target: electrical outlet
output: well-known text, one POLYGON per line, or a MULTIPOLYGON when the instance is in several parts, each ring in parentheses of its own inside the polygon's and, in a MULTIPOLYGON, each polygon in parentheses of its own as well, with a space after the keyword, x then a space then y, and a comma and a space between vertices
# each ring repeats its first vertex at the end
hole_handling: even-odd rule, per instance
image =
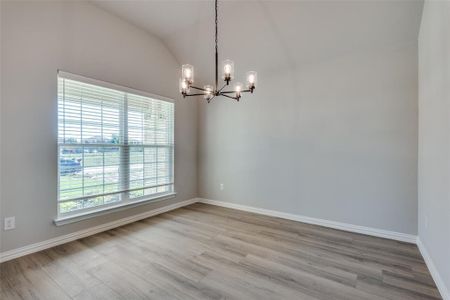
POLYGON ((220 185, 220 190, 224 190, 224 185, 222 182, 220 185))
POLYGON ((10 230, 15 229, 15 217, 6 217, 4 220, 4 230, 10 230))

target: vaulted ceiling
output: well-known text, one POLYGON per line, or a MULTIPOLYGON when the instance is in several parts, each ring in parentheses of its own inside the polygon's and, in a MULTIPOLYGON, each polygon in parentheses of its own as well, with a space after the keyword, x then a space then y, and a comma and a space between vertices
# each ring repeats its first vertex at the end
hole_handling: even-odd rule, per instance
MULTIPOLYGON (((362 50, 370 51, 376 48, 417 41, 423 2, 419 0, 325 1, 289 1, 274 0, 270 1, 219 1, 219 50, 220 60, 229 58, 235 61, 238 76, 243 77, 246 70, 276 70, 286 68, 293 68, 362 50)), ((180 63, 190 63, 196 67, 196 75, 203 79, 213 76, 214 50, 214 1, 105 1, 93 0, 94 4, 159 37, 166 45, 180 63)))

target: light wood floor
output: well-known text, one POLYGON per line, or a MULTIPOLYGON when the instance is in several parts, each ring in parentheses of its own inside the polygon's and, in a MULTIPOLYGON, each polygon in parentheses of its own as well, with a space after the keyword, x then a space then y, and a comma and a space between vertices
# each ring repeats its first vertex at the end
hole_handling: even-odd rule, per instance
POLYGON ((1 299, 189 299, 436 299, 441 299, 427 268, 415 245, 361 235, 203 204, 193 205, 37 253, 1 264, 1 299))

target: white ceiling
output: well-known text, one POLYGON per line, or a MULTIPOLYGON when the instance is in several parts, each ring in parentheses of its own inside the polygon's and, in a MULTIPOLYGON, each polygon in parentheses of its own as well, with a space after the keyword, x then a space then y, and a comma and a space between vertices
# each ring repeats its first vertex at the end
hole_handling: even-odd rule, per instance
MULTIPOLYGON (((417 41, 423 4, 422 0, 395 0, 383 1, 379 0, 341 1, 291 1, 274 0, 270 1, 219 1, 219 42, 220 60, 227 58, 235 60, 238 73, 247 69, 266 70, 282 68, 292 68, 296 66, 328 59, 360 50, 368 50, 384 46, 417 41)), ((214 1, 176 1, 172 0, 160 1, 138 1, 134 0, 112 1, 93 0, 94 4, 136 25, 161 38, 180 63, 192 63, 196 68, 196 75, 213 76, 214 50, 214 1)))
POLYGON ((114 1, 96 0, 91 0, 94 4, 138 26, 163 39, 165 37, 184 28, 188 28, 202 17, 211 15, 213 7, 213 3, 209 1, 172 0, 118 0, 114 1))

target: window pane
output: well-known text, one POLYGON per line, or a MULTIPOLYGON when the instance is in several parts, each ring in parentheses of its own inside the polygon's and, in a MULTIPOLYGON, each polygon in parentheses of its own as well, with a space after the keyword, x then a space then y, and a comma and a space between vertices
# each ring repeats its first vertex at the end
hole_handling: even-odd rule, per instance
POLYGON ((120 189, 120 147, 94 147, 90 146, 60 146, 59 175, 60 183, 59 181, 60 200, 72 199, 78 197, 94 195, 119 191, 120 189))
POLYGON ((140 197, 173 191, 173 103, 158 100, 74 80, 58 77, 58 161, 59 179, 58 190, 59 212, 63 214, 136 199, 140 197))

